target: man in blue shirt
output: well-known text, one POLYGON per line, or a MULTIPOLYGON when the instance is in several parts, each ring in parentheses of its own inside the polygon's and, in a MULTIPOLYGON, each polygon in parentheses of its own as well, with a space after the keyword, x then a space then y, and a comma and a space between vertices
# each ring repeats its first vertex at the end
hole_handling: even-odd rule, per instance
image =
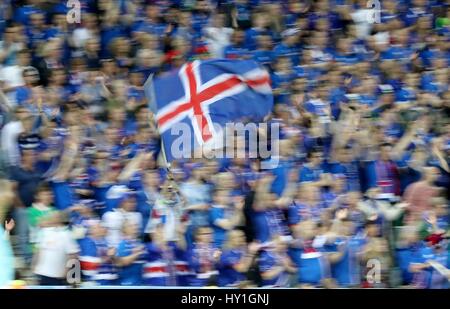
POLYGON ((142 284, 142 269, 144 261, 143 260, 146 252, 144 246, 138 239, 138 227, 130 223, 126 223, 123 228, 123 238, 118 245, 116 255, 117 265, 119 268, 119 280, 120 285, 130 286, 142 284))
POLYGON ((227 231, 234 229, 237 225, 242 224, 243 215, 242 211, 244 204, 244 200, 240 197, 235 197, 233 205, 231 205, 230 200, 230 195, 228 190, 220 190, 220 189, 215 192, 214 197, 214 203, 209 211, 209 215, 210 223, 213 229, 214 233, 214 244, 217 248, 221 248, 223 244, 226 240, 226 235, 227 231))
POLYGON ((283 38, 282 42, 277 45, 274 49, 275 57, 286 56, 284 57, 289 57, 293 66, 298 65, 300 61, 299 57, 300 51, 297 45, 298 43, 298 36, 299 32, 298 29, 287 29, 282 34, 283 38))

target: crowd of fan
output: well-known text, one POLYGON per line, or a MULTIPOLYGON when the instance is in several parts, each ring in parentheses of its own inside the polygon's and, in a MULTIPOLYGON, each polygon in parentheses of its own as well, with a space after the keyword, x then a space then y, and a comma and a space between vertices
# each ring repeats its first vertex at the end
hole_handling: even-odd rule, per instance
POLYGON ((81 23, 68 23, 68 9, 62 1, 27 0, 0 3, 1 160, 0 216, 6 239, 12 242, 15 259, 7 258, 8 246, 0 245, 0 267, 30 284, 51 285, 66 284, 67 261, 80 261, 83 284, 171 286, 176 285, 204 286, 345 287, 391 287, 448 288, 450 257, 448 242, 449 218, 450 91, 448 85, 450 53, 450 12, 448 1, 428 0, 382 0, 379 21, 367 7, 367 0, 270 1, 258 0, 191 1, 81 0, 81 23), (270 71, 275 103, 269 122, 281 125, 278 166, 262 171, 259 160, 242 158, 216 160, 196 159, 172 162, 169 170, 161 157, 158 133, 142 87, 150 74, 163 74, 191 60, 209 58, 254 59, 270 71))

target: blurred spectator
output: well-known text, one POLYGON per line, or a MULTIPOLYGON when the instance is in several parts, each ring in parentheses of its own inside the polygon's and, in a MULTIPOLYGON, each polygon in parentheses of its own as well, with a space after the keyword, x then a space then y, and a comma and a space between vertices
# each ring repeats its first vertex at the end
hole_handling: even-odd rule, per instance
MULTIPOLYGON (((381 1, 379 21, 371 23, 366 1, 203 1, 82 1, 81 24, 68 24, 64 4, 48 1, 27 0, 18 6, 4 0, 0 5, 0 118, 1 140, 0 175, 10 181, 0 181, 0 286, 8 285, 13 279, 23 279, 28 284, 66 284, 66 261, 73 258, 81 261, 81 284, 100 285, 200 286, 245 286, 345 288, 376 287, 448 288, 448 263, 450 158, 448 6, 441 1, 381 1), (266 145, 280 151, 269 159, 250 158, 249 135, 236 137, 236 143, 227 146, 237 157, 216 159, 186 158, 166 164, 155 116, 144 90, 147 79, 175 71, 189 61, 215 58, 252 59, 269 71, 275 106, 264 122, 279 125, 280 134, 266 145), (380 273, 370 280, 374 265, 380 265, 380 273), (31 265, 33 252, 36 265, 31 265)), ((258 124, 258 140, 271 136, 272 131, 258 124)))

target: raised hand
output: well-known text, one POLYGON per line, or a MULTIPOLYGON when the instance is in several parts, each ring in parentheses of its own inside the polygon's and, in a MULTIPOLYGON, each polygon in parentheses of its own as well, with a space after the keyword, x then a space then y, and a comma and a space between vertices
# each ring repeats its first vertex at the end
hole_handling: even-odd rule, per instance
POLYGON ((15 227, 15 221, 12 219, 10 219, 8 223, 7 219, 5 222, 5 229, 8 233, 9 232, 15 227))

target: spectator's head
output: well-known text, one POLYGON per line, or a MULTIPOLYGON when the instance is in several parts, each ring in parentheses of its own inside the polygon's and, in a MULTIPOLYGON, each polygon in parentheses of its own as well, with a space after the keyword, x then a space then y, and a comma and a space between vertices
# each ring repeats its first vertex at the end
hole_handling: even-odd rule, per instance
POLYGON ((302 221, 294 227, 294 234, 296 238, 302 239, 306 241, 312 241, 316 235, 317 233, 317 224, 313 221, 302 221))
POLYGON ((117 72, 118 69, 116 63, 113 59, 107 58, 108 59, 103 59, 100 61, 101 67, 101 72, 103 73, 107 76, 114 76, 117 72))
POLYGON ((146 5, 145 9, 146 17, 151 21, 158 21, 161 15, 159 6, 155 3, 151 3, 147 5, 146 5))
POLYGON ((192 15, 190 11, 184 10, 186 11, 181 11, 179 12, 178 21, 180 27, 183 27, 190 28, 192 23, 192 15))
POLYGON ((237 46, 241 46, 244 42, 245 36, 244 31, 240 29, 236 29, 231 36, 231 38, 230 40, 233 45, 237 46))
POLYGON ((347 236, 351 236, 355 234, 356 230, 356 225, 353 221, 346 219, 344 220, 342 220, 342 235, 347 236))
POLYGON ((162 58, 161 54, 158 52, 154 50, 148 49, 142 49, 138 51, 137 56, 137 62, 139 66, 146 68, 153 67, 157 67, 161 64, 162 58))
POLYGON ((58 39, 52 39, 48 41, 47 41, 43 47, 42 50, 42 56, 46 59, 48 59, 54 61, 58 61, 60 60, 62 56, 62 52, 61 41, 58 39))
POLYGON ((384 161, 387 161, 391 159, 392 145, 388 143, 384 143, 380 145, 380 159, 384 161))
POLYGON ((30 65, 31 61, 31 57, 30 53, 27 49, 23 49, 17 52, 17 64, 22 67, 26 67, 30 65))
POLYGON ((257 11, 252 16, 252 25, 255 29, 256 28, 262 29, 267 27, 268 25, 269 20, 265 12, 257 11))
POLYGON ((60 211, 54 211, 48 216, 46 216, 42 219, 41 224, 42 227, 56 227, 63 226, 67 224, 69 220, 67 213, 60 211))
POLYGON ((145 186, 151 188, 156 189, 159 187, 161 180, 161 178, 157 170, 147 170, 144 175, 144 182, 145 186))
POLYGON ((225 206, 230 204, 230 195, 228 190, 220 189, 216 190, 215 190, 213 198, 213 200, 216 205, 220 205, 225 206))
POLYGON ((57 86, 61 86, 65 84, 66 80, 66 74, 64 69, 62 68, 54 68, 56 69, 51 69, 50 74, 50 83, 53 85, 57 86))
POLYGON ((88 38, 85 43, 85 45, 84 47, 86 52, 90 54, 95 54, 99 52, 100 50, 100 45, 98 39, 94 37, 90 38, 88 38))
POLYGON ((95 239, 101 239, 106 236, 107 232, 107 229, 103 226, 101 222, 100 221, 98 222, 94 222, 89 228, 89 236, 95 239))
POLYGON ((30 111, 24 107, 20 106, 19 106, 15 108, 14 113, 15 118, 20 121, 23 121, 31 116, 30 111))
POLYGON ((125 221, 122 226, 122 233, 126 239, 135 239, 138 237, 139 229, 137 225, 132 223, 133 222, 125 221))
POLYGON ((320 149, 316 148, 313 148, 312 150, 308 152, 307 157, 308 162, 314 166, 317 166, 321 164, 323 159, 323 153, 320 149))
POLYGON ((236 229, 229 231, 227 234, 227 242, 225 246, 226 248, 230 249, 241 248, 245 246, 246 244, 246 240, 244 232, 241 230, 236 229))
POLYGON ((144 77, 142 73, 142 72, 135 70, 136 71, 131 71, 129 74, 129 81, 130 85, 138 87, 140 87, 143 85, 144 81, 144 77))
POLYGON ((44 204, 42 205, 50 206, 53 202, 53 193, 50 188, 46 183, 41 183, 37 189, 36 192, 35 199, 35 203, 44 204))
POLYGON ((201 226, 199 227, 198 227, 195 233, 195 240, 197 243, 204 244, 208 244, 212 243, 212 231, 210 227, 208 226, 201 226))
POLYGON ((343 147, 338 150, 338 160, 339 162, 348 163, 352 161, 354 156, 353 155, 353 149, 349 146, 345 146, 347 147, 343 147))
POLYGON ((291 29, 284 30, 281 35, 282 35, 283 40, 284 44, 288 45, 289 46, 293 46, 298 43, 299 35, 299 30, 295 28, 291 28, 291 29))
POLYGON ((27 86, 32 87, 38 84, 40 79, 39 76, 39 72, 33 67, 27 67, 23 70, 22 74, 24 81, 27 86))
POLYGON ((214 14, 212 18, 212 26, 217 28, 221 28, 225 26, 226 22, 226 16, 224 13, 220 12, 219 12, 215 14, 214 14))
POLYGON ((337 42, 337 48, 339 52, 344 53, 349 53, 351 50, 351 43, 350 39, 349 39, 345 37, 341 37, 337 42))
POLYGON ((216 187, 225 190, 230 190, 234 188, 235 186, 235 177, 233 173, 229 172, 224 172, 218 174, 215 179, 216 181, 216 187))
POLYGON ((62 29, 66 28, 67 24, 66 14, 61 12, 57 12, 59 13, 55 13, 52 18, 52 24, 62 29))
POLYGON ((257 37, 258 47, 260 49, 267 50, 271 50, 272 48, 272 40, 270 36, 268 35, 260 35, 257 37))
POLYGON ((444 217, 448 216, 448 201, 443 197, 434 197, 436 198, 432 198, 431 203, 435 212, 437 217, 444 217))
POLYGON ((280 56, 282 57, 278 57, 274 66, 275 71, 284 72, 290 71, 292 66, 291 59, 288 57, 280 56))
POLYGON ((208 13, 212 8, 210 4, 210 1, 206 0, 199 0, 195 1, 195 9, 197 12, 201 12, 208 13))
POLYGON ((371 237, 378 237, 379 235, 379 226, 377 222, 376 221, 368 220, 365 225, 365 229, 368 236, 371 237))
POLYGON ((44 27, 45 23, 45 17, 41 12, 37 11, 36 12, 31 14, 29 18, 30 18, 30 22, 32 29, 41 29, 44 27))
POLYGON ((6 27, 3 38, 4 42, 8 42, 10 43, 15 41, 18 36, 20 28, 15 24, 10 24, 10 25, 6 27))
POLYGON ((313 188, 314 186, 315 185, 310 182, 304 182, 299 184, 299 188, 297 194, 297 198, 302 201, 308 202, 312 201, 313 198, 315 193, 313 188))
POLYGON ((144 104, 137 107, 135 111, 135 117, 137 122, 140 123, 144 123, 148 124, 151 116, 150 110, 148 106, 144 104))
POLYGON ((424 181, 431 185, 435 183, 440 174, 438 169, 435 167, 431 166, 427 166, 423 168, 423 177, 424 181))
POLYGON ((348 192, 347 195, 346 201, 349 207, 353 209, 357 207, 357 205, 361 198, 361 193, 358 191, 350 191, 352 192, 348 192))
POLYGON ((110 44, 110 48, 111 54, 115 57, 121 57, 128 56, 128 55, 130 51, 130 44, 129 40, 124 37, 118 37, 113 40, 110 44))
POLYGON ((330 23, 328 18, 323 17, 318 19, 315 24, 315 29, 320 32, 328 32, 330 29, 330 23))
POLYGON ((131 192, 127 192, 123 198, 120 204, 120 206, 124 211, 129 212, 134 212, 136 209, 136 198, 135 194, 131 192))

